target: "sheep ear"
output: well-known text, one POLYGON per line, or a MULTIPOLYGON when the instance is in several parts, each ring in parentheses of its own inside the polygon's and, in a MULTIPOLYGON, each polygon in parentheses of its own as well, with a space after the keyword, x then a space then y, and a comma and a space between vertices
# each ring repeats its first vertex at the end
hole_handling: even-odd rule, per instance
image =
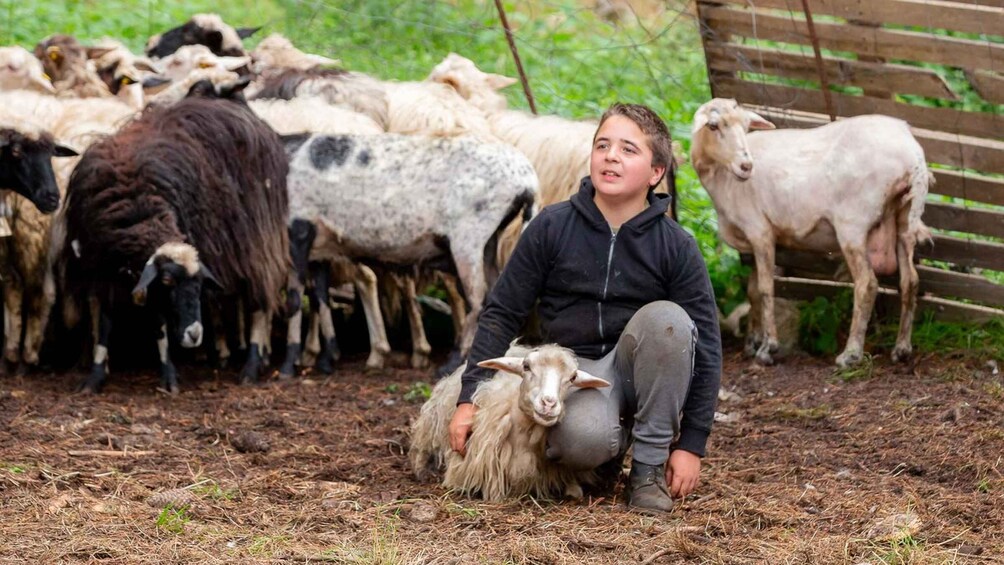
POLYGON ((749 130, 769 130, 776 129, 775 125, 756 113, 748 110, 746 112, 750 120, 749 130))
POLYGON ((208 282, 215 286, 216 290, 222 290, 223 287, 209 269, 200 261, 199 264, 199 272, 202 276, 204 284, 208 282))
POLYGON ((704 111, 700 111, 695 115, 692 133, 696 133, 706 126, 709 120, 708 113, 704 111))
POLYGON ((516 83, 517 79, 498 74, 486 73, 487 84, 494 90, 500 90, 516 83))
POLYGON ((54 150, 53 157, 70 157, 77 156, 80 154, 75 150, 67 145, 56 144, 54 150))
POLYGON ((262 26, 251 28, 245 27, 235 29, 240 39, 245 39, 251 36, 262 28, 262 26))
POLYGON ((109 53, 115 49, 114 47, 86 47, 85 49, 86 57, 89 59, 96 59, 100 58, 109 53))
POLYGON ((610 386, 610 383, 606 380, 592 375, 582 370, 576 370, 576 377, 572 384, 578 388, 601 388, 610 386))
POLYGON ((147 291, 148 287, 156 278, 159 270, 152 260, 147 262, 141 275, 139 281, 132 291, 132 295, 134 303, 141 306, 145 304, 147 296, 147 291))
POLYGON ((503 371, 517 375, 522 375, 524 360, 522 357, 500 357, 483 361, 478 363, 479 367, 494 369, 503 371))

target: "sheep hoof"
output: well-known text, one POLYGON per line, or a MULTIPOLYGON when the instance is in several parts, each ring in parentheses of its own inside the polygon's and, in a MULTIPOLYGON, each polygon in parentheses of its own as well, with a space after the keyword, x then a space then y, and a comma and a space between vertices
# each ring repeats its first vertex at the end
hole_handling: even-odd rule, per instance
POLYGON ((300 356, 301 345, 297 343, 289 343, 287 346, 286 356, 284 361, 279 370, 279 378, 282 380, 287 380, 292 378, 296 374, 295 363, 296 359, 300 356))
POLYGON ((372 370, 376 370, 383 369, 385 361, 384 356, 380 353, 376 351, 371 351, 366 363, 366 368, 372 370))
POLYGON ((13 374, 18 377, 22 377, 27 375, 30 372, 31 366, 22 359, 17 365, 13 374))
POLYGON ((912 347, 909 343, 905 345, 898 345, 894 348, 892 352, 891 357, 894 362, 906 362, 911 358, 912 354, 912 347))
POLYGON ((755 359, 760 365, 770 366, 774 364, 774 359, 772 355, 768 352, 768 348, 762 347, 756 352, 755 359))
POLYGON ((846 350, 836 358, 836 363, 840 369, 845 369, 857 365, 862 361, 863 355, 861 351, 853 350, 846 350))
POLYGON ((173 395, 179 394, 180 390, 176 370, 172 363, 168 362, 166 363, 162 363, 160 371, 161 375, 160 382, 160 387, 165 391, 173 395))
POLYGON ((412 354, 411 359, 411 367, 414 369, 424 369, 428 368, 430 363, 429 358, 427 353, 416 353, 418 352, 412 354))
POLYGON ((582 487, 579 484, 575 483, 566 486, 564 496, 569 499, 580 500, 582 499, 584 495, 582 487))
POLYGON ((93 365, 91 374, 77 387, 77 392, 83 394, 99 394, 106 379, 106 371, 104 363, 93 365))
POLYGON ((247 360, 241 372, 239 380, 241 385, 257 384, 258 383, 262 365, 262 358, 260 354, 259 346, 254 344, 249 348, 247 360))

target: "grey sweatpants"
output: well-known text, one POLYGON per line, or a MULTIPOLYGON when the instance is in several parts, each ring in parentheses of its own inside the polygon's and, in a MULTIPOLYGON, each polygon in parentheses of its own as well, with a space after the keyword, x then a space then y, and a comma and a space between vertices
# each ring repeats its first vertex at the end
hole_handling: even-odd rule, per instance
POLYGON ((565 402, 566 417, 549 432, 546 456, 551 460, 574 470, 593 469, 618 456, 622 456, 634 441, 633 459, 649 465, 662 465, 668 460, 670 442, 679 434, 682 409, 691 383, 697 332, 695 324, 681 307, 670 301, 657 301, 640 308, 627 324, 615 348, 599 360, 579 359, 579 369, 612 382, 612 387, 575 390, 565 402))

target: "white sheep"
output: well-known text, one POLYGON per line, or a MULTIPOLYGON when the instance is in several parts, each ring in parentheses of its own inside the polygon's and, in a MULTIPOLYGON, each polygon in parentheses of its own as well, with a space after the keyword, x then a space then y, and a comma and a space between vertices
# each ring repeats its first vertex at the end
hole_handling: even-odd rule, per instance
POLYGON ((0 91, 17 90, 21 89, 52 94, 56 91, 46 75, 41 62, 31 53, 22 47, 18 46, 0 47, 0 91))
POLYGON ((217 69, 225 71, 235 71, 249 64, 252 59, 248 56, 220 56, 213 53, 207 46, 198 44, 180 46, 175 52, 158 60, 157 64, 163 76, 174 81, 180 81, 184 79, 197 69, 217 69))
POLYGON ((532 349, 514 344, 504 357, 480 362, 479 366, 498 370, 494 377, 480 384, 472 399, 477 409, 472 425, 472 434, 467 441, 465 457, 453 452, 449 443, 449 424, 455 411, 465 364, 437 384, 411 428, 410 462, 417 478, 424 480, 445 466, 443 486, 470 494, 479 493, 485 500, 493 501, 530 494, 541 496, 563 495, 581 499, 583 483, 588 484, 596 480, 592 471, 572 471, 551 463, 545 456, 546 440, 550 428, 559 422, 564 414, 564 401, 575 388, 594 388, 610 386, 607 381, 580 370, 574 352, 555 345, 546 345, 532 349))
POLYGON ((807 250, 842 252, 854 281, 854 306, 850 333, 845 349, 835 360, 842 368, 861 361, 865 333, 877 292, 876 274, 892 274, 899 268, 902 306, 899 333, 892 354, 893 360, 905 360, 911 353, 911 333, 919 279, 912 260, 916 243, 931 237, 921 218, 931 178, 922 148, 912 136, 907 122, 885 116, 873 115, 844 119, 813 129, 791 129, 746 133, 750 130, 774 130, 774 125, 730 99, 715 99, 701 106, 694 115, 691 161, 717 210, 720 236, 729 246, 755 255, 755 268, 750 279, 751 320, 758 320, 749 333, 758 361, 770 365, 779 346, 775 317, 773 276, 776 244, 807 250))
MULTIPOLYGON (((516 79, 481 71, 471 60, 451 52, 427 77, 427 81, 444 84, 456 90, 459 95, 484 112, 492 134, 504 142, 514 146, 530 159, 540 180, 540 189, 538 206, 542 207, 569 199, 578 190, 581 179, 589 174, 589 159, 598 122, 591 120, 571 120, 556 116, 544 115, 536 116, 526 112, 507 109, 506 98, 497 91, 516 83, 516 79)), ((520 232, 517 227, 511 225, 501 240, 499 253, 503 262, 510 256, 520 232)))

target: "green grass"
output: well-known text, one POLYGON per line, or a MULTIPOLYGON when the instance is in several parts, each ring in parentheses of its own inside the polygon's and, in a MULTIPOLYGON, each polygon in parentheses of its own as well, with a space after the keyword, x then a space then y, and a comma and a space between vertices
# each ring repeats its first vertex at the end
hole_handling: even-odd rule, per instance
POLYGON ((185 526, 190 520, 187 514, 187 506, 176 507, 170 504, 163 508, 156 520, 156 524, 157 528, 173 534, 178 534, 183 533, 185 526))

